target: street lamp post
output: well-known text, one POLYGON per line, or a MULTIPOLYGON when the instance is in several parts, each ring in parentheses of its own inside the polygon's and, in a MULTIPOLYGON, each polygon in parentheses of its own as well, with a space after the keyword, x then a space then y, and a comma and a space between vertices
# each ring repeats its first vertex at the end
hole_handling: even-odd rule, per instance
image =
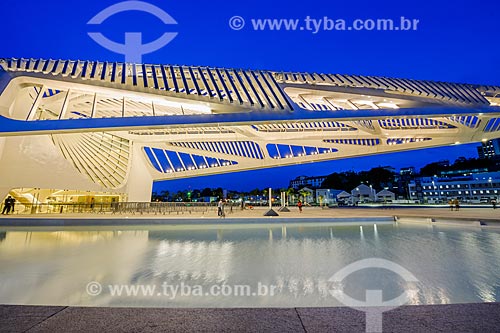
MULTIPOLYGON (((490 195, 491 195, 495 194, 491 192, 493 192, 492 179, 490 176, 488 180, 490 187, 489 185, 490 189, 490 195)), ((491 201, 491 196, 489 196, 489 197, 491 201)))

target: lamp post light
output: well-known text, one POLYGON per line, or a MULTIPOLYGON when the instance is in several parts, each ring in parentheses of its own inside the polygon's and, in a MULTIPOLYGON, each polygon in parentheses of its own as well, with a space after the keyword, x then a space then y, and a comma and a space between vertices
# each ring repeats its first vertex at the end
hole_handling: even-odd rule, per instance
MULTIPOLYGON (((489 176, 488 182, 490 186, 489 185, 490 189, 490 195, 494 195, 493 190, 492 182, 492 178, 490 177, 489 176)), ((491 201, 491 196, 489 196, 490 198, 491 201)), ((496 195, 495 198, 496 200, 496 195)))

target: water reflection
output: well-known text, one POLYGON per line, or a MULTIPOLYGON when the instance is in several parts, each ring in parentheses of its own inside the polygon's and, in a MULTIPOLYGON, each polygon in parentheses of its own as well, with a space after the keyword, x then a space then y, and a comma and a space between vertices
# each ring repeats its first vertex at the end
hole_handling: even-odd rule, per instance
MULTIPOLYGON (((149 306, 336 306, 340 305, 330 294, 331 284, 328 280, 336 271, 357 260, 374 257, 388 259, 405 267, 419 279, 419 292, 411 295, 411 304, 428 304, 499 301, 498 288, 500 272, 500 232, 475 229, 443 228, 420 226, 374 224, 362 226, 294 227, 279 225, 274 227, 243 229, 226 228, 197 230, 186 230, 163 227, 156 227, 144 230, 42 231, 38 232, 0 231, 0 303, 33 304, 149 306), (170 299, 163 297, 142 296, 132 297, 111 297, 108 292, 98 296, 89 296, 84 288, 91 280, 104 284, 135 284, 159 286, 163 283, 208 286, 215 284, 255 286, 259 283, 277 286, 277 294, 272 297, 189 297, 170 299)), ((396 297, 409 286, 393 273, 378 269, 363 269, 346 278, 343 284, 346 293, 355 298, 364 299, 366 289, 382 289, 386 300, 396 297)))

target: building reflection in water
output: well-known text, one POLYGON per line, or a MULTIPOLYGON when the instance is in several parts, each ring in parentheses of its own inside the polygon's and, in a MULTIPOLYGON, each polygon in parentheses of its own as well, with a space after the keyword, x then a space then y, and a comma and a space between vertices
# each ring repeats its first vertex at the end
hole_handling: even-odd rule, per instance
MULTIPOLYGON (((246 228, 225 227, 210 229, 191 229, 156 227, 146 230, 99 231, 85 230, 74 231, 0 232, 0 302, 23 304, 154 306, 335 306, 340 305, 330 294, 331 284, 328 280, 333 274, 347 265, 360 259, 376 257, 391 260, 412 272, 419 280, 418 286, 419 292, 411 295, 411 304, 424 304, 498 301, 498 277, 500 273, 500 232, 453 228, 431 228, 427 226, 391 225, 378 224, 371 226, 359 226, 297 227, 280 225, 266 228, 246 228), (122 284, 161 285, 162 283, 199 285, 209 288, 212 284, 245 285, 267 284, 278 286, 278 296, 265 298, 189 297, 173 300, 155 297, 112 297, 107 293, 91 298, 84 288, 91 280, 104 284, 122 284)), ((353 274, 342 283, 352 297, 363 299, 366 289, 384 289, 384 300, 396 295, 409 286, 394 274, 367 268, 353 274)))

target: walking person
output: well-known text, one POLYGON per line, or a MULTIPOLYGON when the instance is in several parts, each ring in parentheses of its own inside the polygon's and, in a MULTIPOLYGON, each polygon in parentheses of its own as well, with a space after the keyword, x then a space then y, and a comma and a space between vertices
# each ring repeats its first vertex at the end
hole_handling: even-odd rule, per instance
MULTIPOLYGON (((113 213, 117 213, 118 211, 118 203, 116 202, 116 198, 112 198, 111 203, 111 208, 113 213)), ((102 211, 102 207, 101 205, 101 209, 102 211)))
POLYGON ((496 199, 492 199, 491 202, 493 209, 496 209, 497 203, 496 199))
POLYGON ((2 211, 2 215, 9 214, 9 213, 11 209, 11 197, 10 195, 5 199, 4 204, 4 206, 2 211))
POLYGON ((449 203, 450 211, 453 211, 454 209, 454 200, 450 199, 448 203, 449 203))
POLYGON ((298 205, 299 213, 302 213, 302 208, 303 204, 302 204, 301 200, 298 200, 297 207, 298 205))
POLYGON ((458 211, 459 211, 460 206, 458 198, 457 197, 454 201, 455 210, 458 211))
POLYGON ((218 214, 219 218, 221 218, 225 217, 224 210, 224 203, 222 199, 220 199, 220 200, 217 207, 218 207, 218 214))
POLYGON ((16 198, 11 197, 10 202, 10 208, 8 213, 12 212, 13 213, 14 213, 16 200, 14 199, 16 198))

